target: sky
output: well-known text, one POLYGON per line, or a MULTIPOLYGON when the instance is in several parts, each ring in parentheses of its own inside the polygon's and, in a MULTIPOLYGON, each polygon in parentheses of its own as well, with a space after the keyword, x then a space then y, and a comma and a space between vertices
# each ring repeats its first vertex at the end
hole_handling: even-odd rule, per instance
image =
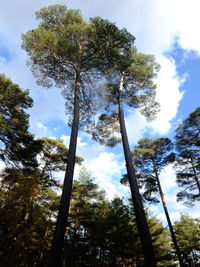
MULTIPOLYGON (((63 4, 70 8, 80 9, 85 19, 96 16, 104 18, 116 23, 118 27, 125 28, 136 37, 135 44, 139 52, 154 54, 161 67, 159 74, 155 82, 157 86, 157 100, 161 106, 161 111, 158 115, 156 120, 151 123, 147 123, 137 110, 127 109, 126 123, 130 144, 132 149, 139 139, 147 136, 152 138, 163 137, 173 138, 174 131, 181 121, 199 106, 200 92, 199 88, 200 78, 198 71, 200 67, 200 37, 199 33, 200 18, 199 14, 200 6, 199 0, 170 0, 166 1, 160 0, 83 0, 42 0, 38 1, 32 0, 7 0, 1 2, 0 17, 0 73, 3 73, 22 88, 30 90, 30 95, 34 100, 34 107, 28 111, 30 115, 30 131, 35 134, 36 138, 45 136, 58 138, 62 138, 67 146, 69 140, 70 130, 67 125, 64 100, 59 89, 55 88, 47 89, 38 86, 26 63, 28 58, 25 52, 21 48, 21 34, 36 27, 35 12, 45 6, 56 4, 63 4)), ((121 146, 113 149, 109 149, 91 141, 89 136, 81 132, 78 139, 77 154, 85 159, 84 166, 91 170, 96 180, 107 192, 107 196, 111 199, 118 194, 125 195, 128 189, 121 185, 119 181, 123 173, 125 173, 123 152, 121 146)), ((176 194, 178 190, 175 181, 175 173, 172 166, 168 166, 161 172, 161 181, 171 216, 173 220, 178 220, 181 212, 187 212, 195 217, 199 217, 197 205, 189 209, 180 203, 176 203, 176 194)), ((163 212, 160 207, 151 206, 151 211, 165 221, 163 212)), ((63 172, 57 175, 62 180, 63 172)), ((75 172, 77 176, 78 167, 75 172)))

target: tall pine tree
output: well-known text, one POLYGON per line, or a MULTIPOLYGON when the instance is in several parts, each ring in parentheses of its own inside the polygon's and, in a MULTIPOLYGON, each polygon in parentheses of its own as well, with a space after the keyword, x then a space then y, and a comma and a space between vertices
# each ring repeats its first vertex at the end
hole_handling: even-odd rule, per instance
POLYGON ((81 122, 80 117, 81 114, 86 115, 85 108, 87 108, 88 115, 92 109, 91 100, 96 98, 88 97, 88 88, 91 88, 91 81, 95 80, 101 71, 106 71, 110 65, 114 65, 118 54, 126 47, 130 47, 133 37, 125 29, 120 30, 113 24, 106 20, 99 18, 91 19, 90 23, 85 22, 81 15, 79 10, 68 10, 66 6, 55 5, 42 9, 36 13, 37 17, 40 21, 38 28, 30 31, 23 35, 23 47, 27 52, 30 57, 30 62, 33 71, 39 83, 45 86, 51 86, 54 82, 57 87, 64 87, 67 91, 65 95, 68 107, 72 107, 72 110, 68 110, 67 113, 72 114, 70 122, 71 128, 71 133, 67 163, 66 171, 58 216, 52 246, 52 266, 62 266, 61 257, 62 251, 71 195, 75 161, 78 130, 81 122), (80 112, 82 107, 84 111, 80 112))
POLYGON ((163 168, 168 164, 174 160, 174 153, 172 153, 173 145, 171 141, 167 138, 158 138, 154 140, 147 138, 138 141, 138 146, 136 146, 133 152, 133 162, 137 168, 139 172, 138 177, 141 177, 146 190, 147 191, 143 194, 149 196, 156 193, 159 193, 169 228, 171 236, 179 262, 180 266, 182 267, 184 266, 181 255, 176 236, 175 235, 173 227, 168 210, 163 190, 161 185, 160 178, 160 173, 163 168))
POLYGON ((0 73, 0 159, 4 161, 7 165, 22 166, 33 167, 33 168, 37 167, 36 155, 40 149, 40 143, 34 140, 33 135, 29 133, 28 129, 29 125, 29 115, 24 111, 29 108, 32 107, 33 101, 30 97, 28 91, 22 90, 18 85, 14 83, 8 78, 4 75, 0 73))
POLYGON ((155 257, 153 250, 152 242, 145 214, 133 164, 127 134, 124 115, 124 104, 125 104, 131 107, 138 108, 148 119, 152 119, 158 110, 158 105, 155 100, 156 87, 152 79, 156 77, 159 66, 155 61, 154 56, 138 53, 132 42, 132 47, 124 50, 118 56, 118 62, 112 67, 108 77, 107 78, 107 85, 106 98, 108 102, 107 113, 102 114, 98 123, 94 125, 92 130, 91 126, 88 131, 92 133, 93 139, 98 141, 107 145, 113 146, 119 142, 119 138, 113 135, 113 131, 120 131, 124 153, 128 177, 133 203, 135 210, 136 219, 146 261, 147 266, 156 266, 155 257), (102 128, 105 124, 108 127, 102 128))
POLYGON ((194 201, 200 200, 200 140, 200 108, 198 108, 190 114, 188 118, 183 121, 179 126, 176 131, 176 137, 175 135, 177 155, 175 169, 176 167, 177 179, 177 184, 184 189, 177 194, 178 201, 185 201, 185 204, 193 204, 194 201))

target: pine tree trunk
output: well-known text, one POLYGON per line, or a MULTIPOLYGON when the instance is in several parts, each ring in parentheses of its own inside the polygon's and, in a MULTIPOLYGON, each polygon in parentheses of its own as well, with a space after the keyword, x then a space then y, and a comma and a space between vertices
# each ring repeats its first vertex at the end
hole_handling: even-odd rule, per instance
POLYGON ((78 131, 79 121, 79 114, 80 92, 80 72, 76 70, 76 76, 74 96, 74 105, 73 120, 72 124, 70 141, 68 153, 67 164, 64 181, 63 188, 58 215, 52 243, 50 259, 50 266, 54 267, 58 267, 62 266, 62 253, 64 242, 64 237, 66 229, 67 221, 69 210, 70 200, 72 189, 72 184, 74 172, 75 162, 76 151, 78 131))
POLYGON ((158 186, 159 192, 163 207, 166 217, 170 232, 171 236, 175 249, 177 256, 179 261, 180 267, 184 267, 184 266, 182 258, 180 251, 175 234, 173 228, 170 217, 168 211, 164 195, 160 182, 157 170, 154 160, 153 159, 154 174, 155 172, 156 181, 158 186))
POLYGON ((118 92, 118 102, 119 116, 120 130, 122 138, 122 142, 124 151, 126 165, 128 177, 129 182, 131 191, 132 199, 135 212, 136 220, 140 238, 143 250, 145 261, 145 267, 155 267, 157 266, 152 242, 144 209, 141 196, 139 190, 135 174, 135 171, 133 166, 132 157, 130 149, 126 130, 122 100, 122 92, 124 75, 122 74, 120 84, 118 92))

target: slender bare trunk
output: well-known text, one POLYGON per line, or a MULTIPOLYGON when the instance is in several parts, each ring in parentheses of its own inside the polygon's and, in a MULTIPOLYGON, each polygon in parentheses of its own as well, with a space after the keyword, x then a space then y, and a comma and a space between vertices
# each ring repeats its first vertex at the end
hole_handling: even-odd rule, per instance
POLYGON ((122 100, 122 92, 124 75, 122 74, 120 84, 118 92, 118 101, 119 115, 120 129, 122 138, 122 142, 124 151, 126 165, 128 176, 131 192, 133 204, 135 212, 136 220, 140 238, 141 240, 144 255, 145 261, 145 266, 148 267, 157 267, 156 262, 151 236, 149 230, 147 221, 143 205, 141 196, 139 190, 135 174, 135 171, 133 166, 132 157, 130 149, 126 130, 122 100))
POLYGON ((63 188, 58 215, 52 243, 50 259, 50 266, 54 267, 58 267, 62 266, 62 253, 64 242, 64 237, 66 229, 67 221, 69 210, 70 200, 72 189, 72 184, 74 172, 75 162, 76 151, 78 131, 79 121, 79 114, 80 92, 80 72, 76 70, 76 76, 74 96, 74 105, 73 120, 72 124, 70 142, 69 146, 67 164, 64 181, 63 188))
POLYGON ((168 211, 164 195, 160 182, 158 173, 155 164, 154 160, 152 160, 157 184, 158 186, 159 192, 163 207, 166 217, 170 232, 171 236, 175 249, 178 259, 180 266, 180 267, 184 267, 183 261, 182 258, 179 247, 177 241, 174 231, 171 221, 168 211))

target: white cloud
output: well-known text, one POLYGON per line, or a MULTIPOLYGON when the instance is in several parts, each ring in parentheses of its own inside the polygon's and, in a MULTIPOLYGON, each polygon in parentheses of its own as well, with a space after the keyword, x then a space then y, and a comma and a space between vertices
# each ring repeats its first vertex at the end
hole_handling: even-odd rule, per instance
POLYGON ((104 176, 108 176, 109 179, 109 174, 115 175, 121 173, 119 172, 123 169, 123 165, 119 165, 118 160, 118 158, 114 153, 102 152, 97 158, 93 159, 90 163, 90 169, 96 170, 95 171, 95 173, 98 174, 99 177, 104 176))
MULTIPOLYGON (((77 147, 77 155, 83 157, 84 161, 82 165, 86 167, 90 171, 91 171, 94 178, 97 183, 100 187, 106 191, 106 198, 112 199, 116 195, 121 195, 127 192, 127 188, 123 186, 119 183, 122 175, 122 170, 124 170, 124 161, 121 157, 121 153, 117 155, 111 152, 108 152, 107 148, 98 144, 99 143, 85 141, 88 137, 84 135, 78 138, 77 147)), ((68 146, 69 144, 70 136, 65 136, 63 135, 59 138, 63 140, 65 145, 68 146)), ((76 165, 75 168, 74 177, 77 178, 80 170, 83 167, 80 165, 76 165)), ((62 183, 64 176, 64 174, 60 172, 57 177, 62 183)))
MULTIPOLYGON (((63 135, 59 138, 63 140, 64 144, 68 147, 69 147, 70 136, 65 136, 63 135)), ((82 138, 80 137, 78 137, 77 140, 77 148, 82 147, 87 145, 87 143, 86 142, 82 142, 82 138)))
POLYGON ((85 163, 84 165, 91 171, 96 179, 97 183, 107 192, 107 198, 112 199, 115 195, 119 194, 119 190, 118 192, 116 185, 113 182, 114 177, 117 177, 118 181, 121 177, 121 172, 124 168, 124 163, 120 163, 119 159, 120 158, 113 153, 104 152, 100 153, 98 157, 94 158, 90 161, 85 163))
POLYGON ((136 141, 143 137, 146 130, 149 129, 148 131, 151 135, 156 134, 161 134, 161 135, 165 134, 170 130, 171 126, 171 121, 176 115, 179 105, 180 101, 183 96, 183 92, 180 92, 179 88, 183 84, 185 80, 185 76, 179 77, 176 71, 176 66, 174 60, 167 58, 163 56, 160 56, 160 61, 161 69, 155 82, 157 85, 157 91, 156 100, 160 105, 161 111, 157 115, 156 119, 152 122, 148 123, 142 115, 137 111, 129 110, 128 114, 126 118, 127 130, 130 143, 136 143, 136 141))
MULTIPOLYGON (((99 154, 104 152, 108 149, 104 146, 101 146, 101 145, 95 142, 91 142, 90 140, 86 139, 88 141, 83 141, 83 143, 87 142, 87 145, 78 146, 77 149, 77 154, 82 157, 83 157, 86 162, 90 162, 91 161, 97 157, 99 156, 99 154)), ((82 137, 80 137, 80 142, 82 142, 82 137)), ((85 140, 84 138, 83 140, 85 140)))
POLYGON ((152 216, 155 216, 158 212, 158 208, 159 210, 158 206, 152 205, 153 206, 149 206, 148 209, 148 210, 152 216))
POLYGON ((173 170, 173 166, 174 165, 170 164, 168 165, 161 171, 160 176, 160 180, 164 193, 166 194, 174 190, 177 186, 176 181, 176 176, 174 168, 173 170))
POLYGON ((49 128, 41 123, 37 123, 37 127, 40 129, 47 131, 48 129, 49 128))
MULTIPOLYGON (((171 222, 178 221, 179 221, 180 217, 180 212, 172 212, 174 213, 170 213, 170 216, 171 222)), ((168 226, 165 214, 164 213, 160 213, 159 212, 158 217, 162 222, 164 225, 168 226)))
MULTIPOLYGON (((122 172, 124 169, 124 162, 121 158, 121 155, 117 155, 111 152, 107 152, 105 147, 103 147, 96 143, 91 144, 84 142, 82 142, 82 138, 79 137, 79 146, 77 146, 77 155, 83 157, 84 161, 82 165, 75 165, 74 178, 77 178, 80 170, 84 166, 90 171, 91 171, 94 178, 97 183, 100 187, 106 191, 106 197, 109 199, 113 199, 114 196, 119 195, 124 195, 128 191, 127 187, 120 184, 120 180, 122 176, 122 172)), ((59 172, 56 176, 61 182, 63 182, 64 174, 63 172, 59 172)), ((67 145, 68 144, 69 136, 61 136, 61 139, 64 139, 64 143, 67 145)))
POLYGON ((150 123, 146 122, 145 118, 137 110, 136 112, 129 110, 129 114, 126 118, 127 130, 130 142, 130 143, 134 143, 138 140, 143 137, 145 131, 149 128, 148 132, 152 134, 160 134, 162 135, 167 133, 170 129, 171 125, 171 121, 175 116, 177 112, 179 105, 180 101, 183 96, 183 92, 180 92, 179 88, 185 81, 186 75, 179 77, 176 70, 176 66, 174 60, 171 58, 167 58, 163 56, 159 56, 161 68, 159 74, 155 81, 157 85, 157 90, 156 101, 160 104, 161 110, 157 115, 157 117, 154 121, 150 123))
POLYGON ((184 77, 180 77, 177 75, 175 63, 173 60, 165 57, 161 57, 163 58, 160 58, 161 69, 157 79, 156 78, 157 90, 157 95, 156 100, 160 103, 161 109, 161 110, 158 114, 156 120, 149 124, 149 125, 153 130, 154 131, 158 133, 163 134, 167 133, 170 129, 171 125, 170 121, 174 118, 177 112, 179 105, 179 103, 182 98, 183 94, 179 90, 180 86, 184 83, 185 79, 184 77))
POLYGON ((4 169, 6 166, 4 162, 2 161, 0 161, 0 171, 4 169))
POLYGON ((142 138, 145 130, 146 130, 147 124, 146 120, 145 120, 144 116, 143 116, 137 111, 136 111, 129 109, 128 112, 128 114, 125 119, 127 131, 128 136, 130 144, 136 144, 138 140, 142 138))
POLYGON ((187 1, 189 0, 170 0, 166 1, 158 0, 154 0, 150 1, 146 0, 137 0, 128 2, 126 10, 122 10, 122 21, 131 31, 136 37, 136 44, 146 53, 152 53, 159 56, 173 48, 174 41, 176 40, 183 49, 192 49, 200 52, 200 39, 198 33, 197 35, 200 20, 199 16, 200 2, 196 0, 187 1))
POLYGON ((48 129, 49 128, 42 123, 38 121, 40 121, 39 117, 37 122, 37 120, 36 119, 34 123, 31 123, 31 129, 30 129, 34 134, 36 139, 37 138, 48 137, 50 135, 51 131, 52 130, 48 129))
POLYGON ((171 23, 172 25, 171 32, 178 32, 178 42, 182 48, 189 50, 194 50, 200 53, 200 38, 198 34, 197 34, 200 21, 199 12, 200 6, 200 2, 197 0, 193 0, 189 1, 185 0, 179 0, 175 1, 172 0, 168 1, 159 1, 162 3, 161 6, 162 10, 166 13, 169 12, 168 19, 167 21, 169 21, 169 15, 171 18, 171 23))

